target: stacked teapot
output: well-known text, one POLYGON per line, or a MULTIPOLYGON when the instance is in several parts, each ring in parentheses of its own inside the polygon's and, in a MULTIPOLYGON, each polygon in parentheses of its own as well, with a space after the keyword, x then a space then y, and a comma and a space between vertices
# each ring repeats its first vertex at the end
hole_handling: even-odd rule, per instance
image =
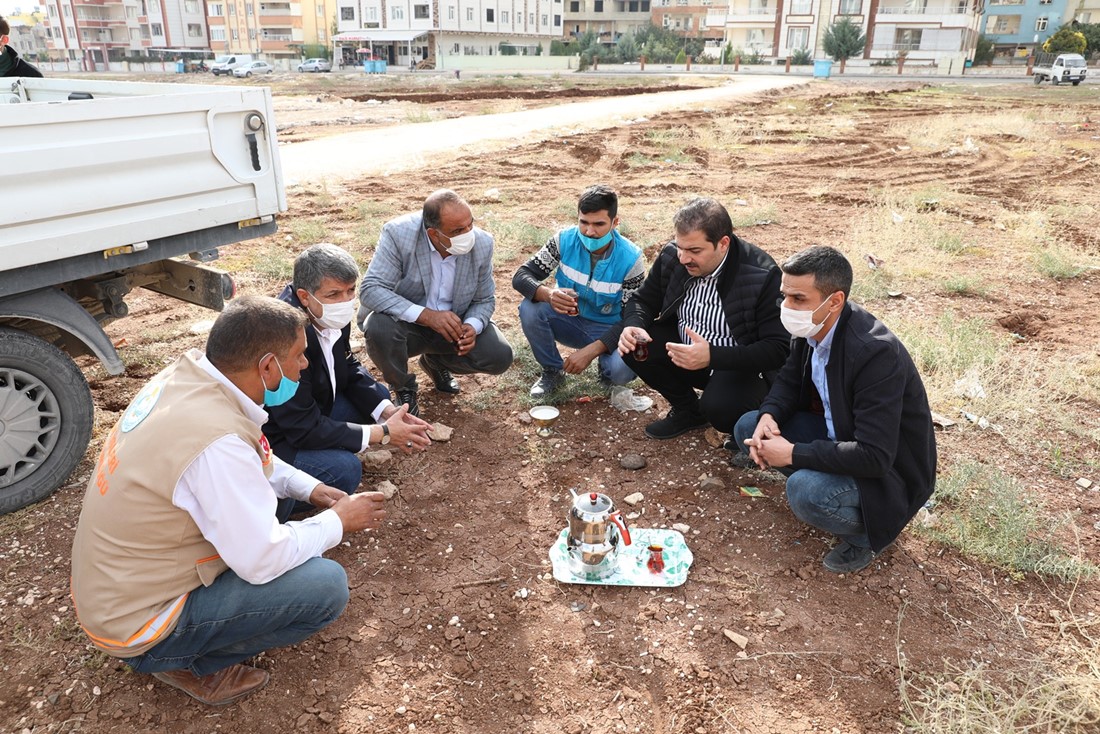
POLYGON ((575 490, 569 489, 573 496, 573 502, 568 519, 569 523, 567 543, 571 572, 590 580, 603 579, 613 574, 617 568, 620 545, 631 545, 629 531, 609 496, 595 492, 578 494, 575 490))

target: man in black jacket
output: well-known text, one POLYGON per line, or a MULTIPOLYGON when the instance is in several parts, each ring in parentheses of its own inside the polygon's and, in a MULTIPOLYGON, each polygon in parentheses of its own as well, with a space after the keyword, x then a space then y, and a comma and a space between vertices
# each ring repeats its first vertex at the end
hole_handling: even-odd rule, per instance
POLYGON ((839 537, 839 542, 824 556, 823 565, 834 573, 850 573, 863 569, 892 542, 934 491, 937 455, 932 420, 924 386, 912 359, 897 337, 870 313, 848 301, 852 278, 852 266, 842 254, 831 247, 812 247, 791 257, 782 267, 783 324, 795 336, 791 354, 759 410, 747 413, 738 421, 734 433, 737 442, 761 468, 775 468, 787 475, 786 492, 792 511, 800 520, 839 537))
POLYGON ((625 363, 641 378, 665 397, 672 407, 666 417, 649 424, 644 431, 652 438, 667 439, 710 424, 720 431, 729 433, 738 416, 760 405, 772 378, 787 357, 790 339, 780 322, 778 304, 780 272, 774 260, 765 252, 733 235, 730 215, 718 201, 700 197, 685 204, 674 217, 676 240, 665 246, 643 284, 626 305, 618 344, 625 363), (644 343, 649 355, 635 350, 644 343))
MULTIPOLYGON (((285 386, 286 395, 280 395, 278 388, 265 395, 265 409, 270 417, 262 429, 277 457, 329 485, 351 494, 358 488, 363 471, 358 454, 369 446, 393 445, 405 452, 428 447, 428 423, 408 413, 408 406, 395 407, 385 386, 377 383, 350 350, 350 323, 359 304, 356 295, 359 273, 355 261, 347 252, 332 244, 317 244, 302 252, 295 261, 293 280, 277 298, 305 311, 311 323, 306 330, 308 367, 302 370, 299 382, 285 386)), ((278 517, 284 521, 296 507, 293 501, 279 503, 278 517)))
POLYGON ((6 19, 0 16, 0 77, 42 77, 41 72, 34 66, 20 58, 14 48, 9 45, 10 39, 10 25, 6 19))

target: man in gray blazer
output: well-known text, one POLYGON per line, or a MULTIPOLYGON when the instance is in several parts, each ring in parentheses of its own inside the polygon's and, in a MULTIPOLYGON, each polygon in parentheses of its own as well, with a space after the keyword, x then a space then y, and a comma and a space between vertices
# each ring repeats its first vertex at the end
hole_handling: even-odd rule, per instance
POLYGON ((402 216, 384 224, 378 246, 360 285, 358 324, 365 334, 368 354, 396 395, 398 404, 407 404, 409 414, 419 415, 416 375, 409 372, 408 359, 420 354, 420 364, 440 391, 453 394, 461 391, 451 372, 501 374, 513 363, 513 349, 490 319, 495 309, 495 289, 492 270, 493 237, 475 226, 470 206, 453 190, 437 190, 427 198, 421 211, 402 216))

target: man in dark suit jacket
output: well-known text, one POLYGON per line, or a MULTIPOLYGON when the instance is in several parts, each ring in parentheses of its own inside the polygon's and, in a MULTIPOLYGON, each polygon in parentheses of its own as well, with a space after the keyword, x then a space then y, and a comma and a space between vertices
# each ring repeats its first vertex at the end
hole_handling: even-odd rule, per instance
POLYGON ((0 77, 42 77, 41 72, 35 67, 21 58, 13 47, 9 46, 10 38, 10 25, 6 19, 0 16, 0 77))
MULTIPOLYGON (((428 447, 427 423, 391 403, 388 389, 375 381, 350 350, 350 324, 357 307, 356 290, 359 273, 355 261, 348 253, 332 244, 321 244, 308 248, 295 260, 293 281, 277 298, 305 311, 311 323, 306 330, 308 368, 303 370, 292 398, 275 405, 265 395, 265 409, 270 417, 262 429, 277 457, 350 495, 358 488, 363 471, 358 453, 371 446, 393 445, 406 452, 428 447)), ((286 519, 294 508, 292 502, 279 506, 279 519, 286 519)))
POLYGON ((824 567, 835 573, 850 573, 862 569, 891 544, 934 491, 937 458, 933 424, 924 386, 912 359, 897 337, 869 312, 847 301, 852 281, 852 266, 841 253, 831 247, 812 247, 791 257, 782 267, 782 322, 794 337, 791 354, 759 410, 744 414, 735 427, 734 437, 760 468, 776 468, 788 476, 786 490, 791 509, 800 520, 839 537, 839 541, 823 558, 824 567))

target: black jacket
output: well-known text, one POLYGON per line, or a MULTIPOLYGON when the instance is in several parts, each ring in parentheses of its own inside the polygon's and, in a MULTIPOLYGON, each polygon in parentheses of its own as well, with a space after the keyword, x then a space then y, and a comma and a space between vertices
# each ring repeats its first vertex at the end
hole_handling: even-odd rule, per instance
MULTIPOLYGON (((778 303, 781 272, 772 257, 757 247, 733 235, 725 265, 717 284, 727 322, 738 345, 733 347, 711 347, 711 369, 761 373, 770 382, 789 354, 790 335, 781 324, 778 303)), ((656 321, 677 326, 679 305, 692 277, 679 261, 675 244, 671 243, 663 248, 640 289, 633 295, 624 308, 624 317, 615 334, 616 341, 624 326, 647 328, 656 321)))
MULTIPOLYGON (((310 364, 301 373, 299 388, 293 398, 280 406, 264 406, 269 417, 263 429, 275 454, 288 463, 292 463, 299 450, 335 449, 339 448, 354 452, 362 449, 362 428, 329 418, 334 402, 332 385, 316 330, 312 325, 306 325, 307 345, 305 355, 310 364)), ((332 349, 336 392, 346 397, 368 423, 373 410, 390 394, 385 386, 376 382, 350 351, 350 324, 343 329, 332 349)), ((277 298, 297 308, 305 310, 289 284, 277 298)))
MULTIPOLYGON (((879 551, 891 543, 934 491, 937 457, 934 430, 925 389, 916 367, 901 341, 878 320, 859 306, 848 303, 837 321, 826 371, 836 441, 822 440, 794 445, 792 467, 853 476, 859 488, 864 521, 873 550, 879 551)), ((817 393, 811 378, 811 348, 804 338, 793 339, 792 352, 759 410, 773 416, 780 427, 796 412, 808 410, 817 393)))
POLYGON ((9 77, 43 77, 42 73, 34 66, 20 58, 14 48, 10 46, 4 46, 0 51, 6 56, 11 65, 8 71, 4 76, 9 77))

